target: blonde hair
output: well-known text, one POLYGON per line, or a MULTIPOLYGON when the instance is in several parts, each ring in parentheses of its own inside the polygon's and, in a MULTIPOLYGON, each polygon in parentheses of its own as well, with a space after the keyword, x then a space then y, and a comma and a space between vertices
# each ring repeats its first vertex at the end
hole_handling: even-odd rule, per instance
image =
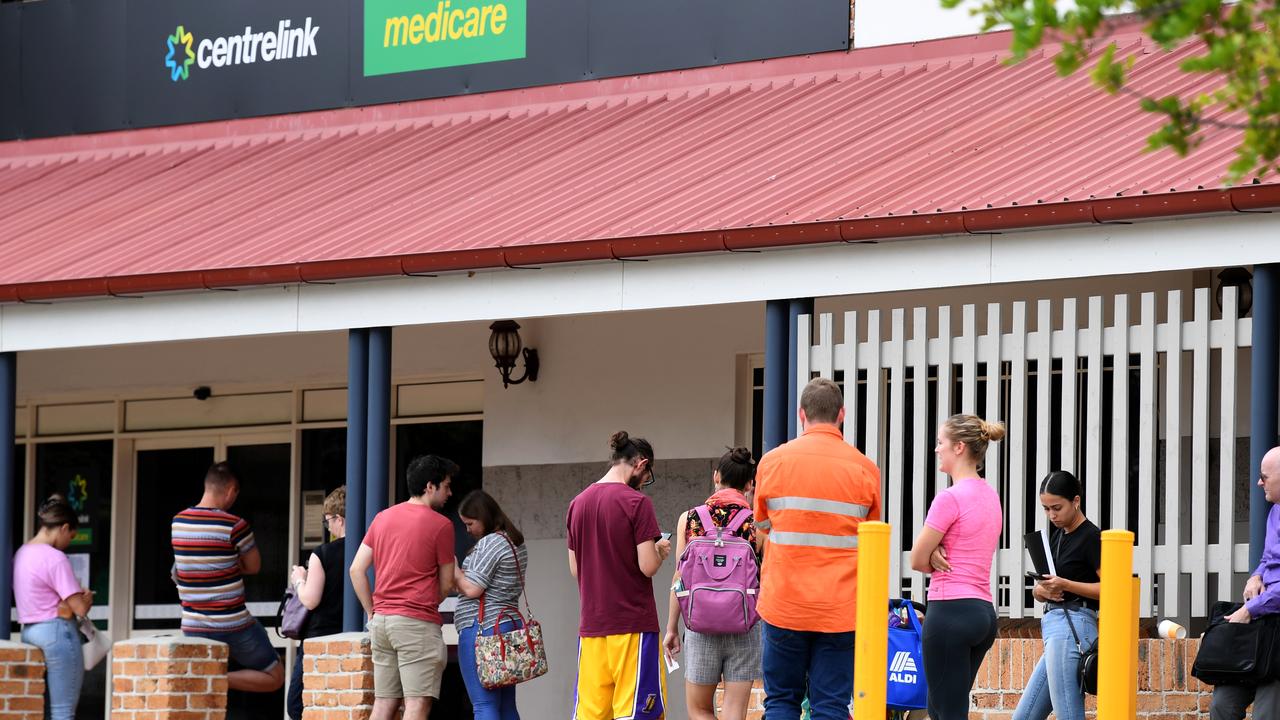
POLYGON ((345 484, 330 492, 325 498, 323 508, 323 512, 327 515, 337 516, 345 518, 346 488, 345 484))
POLYGON ((950 417, 943 423, 943 429, 948 439, 954 442, 961 442, 965 444, 967 453, 976 460, 979 470, 983 467, 986 453, 990 442, 1002 440, 1006 434, 1006 430, 1002 422, 989 422, 972 414, 958 414, 950 417))

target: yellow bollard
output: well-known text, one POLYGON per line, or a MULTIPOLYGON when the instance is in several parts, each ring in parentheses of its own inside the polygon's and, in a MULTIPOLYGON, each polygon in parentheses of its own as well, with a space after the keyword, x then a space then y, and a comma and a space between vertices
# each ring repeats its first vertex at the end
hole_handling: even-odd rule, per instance
POLYGON ((1134 716, 1129 714, 1136 681, 1136 673, 1130 678, 1127 672, 1133 662, 1130 646, 1134 639, 1136 618, 1131 615, 1133 608, 1133 585, 1132 576, 1134 533, 1122 530, 1109 530, 1102 533, 1102 567, 1100 611, 1098 720, 1131 720, 1134 716))
POLYGON ((890 526, 883 522, 870 521, 859 524, 859 537, 855 656, 854 715, 859 718, 881 718, 886 717, 889 588, 890 526))
POLYGON ((1131 611, 1130 615, 1132 630, 1129 659, 1129 668, 1125 679, 1130 684, 1127 695, 1129 701, 1128 706, 1127 718, 1137 718, 1137 690, 1139 625, 1141 614, 1141 582, 1139 577, 1135 575, 1132 579, 1131 592, 1131 611))

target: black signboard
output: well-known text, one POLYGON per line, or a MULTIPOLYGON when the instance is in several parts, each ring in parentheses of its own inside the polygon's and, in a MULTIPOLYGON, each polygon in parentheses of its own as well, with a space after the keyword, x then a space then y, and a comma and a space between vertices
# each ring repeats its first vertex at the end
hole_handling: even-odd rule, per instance
POLYGON ((0 139, 50 136, 403 101, 704 66, 848 48, 848 0, 218 0, 45 0, 32 3, 0 4, 0 139))

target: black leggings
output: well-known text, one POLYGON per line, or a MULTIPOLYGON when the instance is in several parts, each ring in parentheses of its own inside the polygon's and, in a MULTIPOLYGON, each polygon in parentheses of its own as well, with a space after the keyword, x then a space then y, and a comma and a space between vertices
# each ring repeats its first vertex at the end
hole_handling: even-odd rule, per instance
POLYGON ((997 617, 992 603, 976 599, 958 599, 928 602, 923 627, 924 666, 928 691, 928 712, 931 720, 967 720, 969 716, 970 692, 986 654, 993 644, 997 633, 997 617))

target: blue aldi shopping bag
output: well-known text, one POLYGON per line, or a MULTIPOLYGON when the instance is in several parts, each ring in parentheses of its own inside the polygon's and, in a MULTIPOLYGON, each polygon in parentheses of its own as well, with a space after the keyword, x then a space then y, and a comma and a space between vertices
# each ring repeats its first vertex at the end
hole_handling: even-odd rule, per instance
POLYGON ((888 657, 887 706, 891 709, 904 710, 925 708, 927 703, 927 690, 924 673, 921 625, 913 604, 908 600, 891 601, 892 609, 888 634, 888 657))

